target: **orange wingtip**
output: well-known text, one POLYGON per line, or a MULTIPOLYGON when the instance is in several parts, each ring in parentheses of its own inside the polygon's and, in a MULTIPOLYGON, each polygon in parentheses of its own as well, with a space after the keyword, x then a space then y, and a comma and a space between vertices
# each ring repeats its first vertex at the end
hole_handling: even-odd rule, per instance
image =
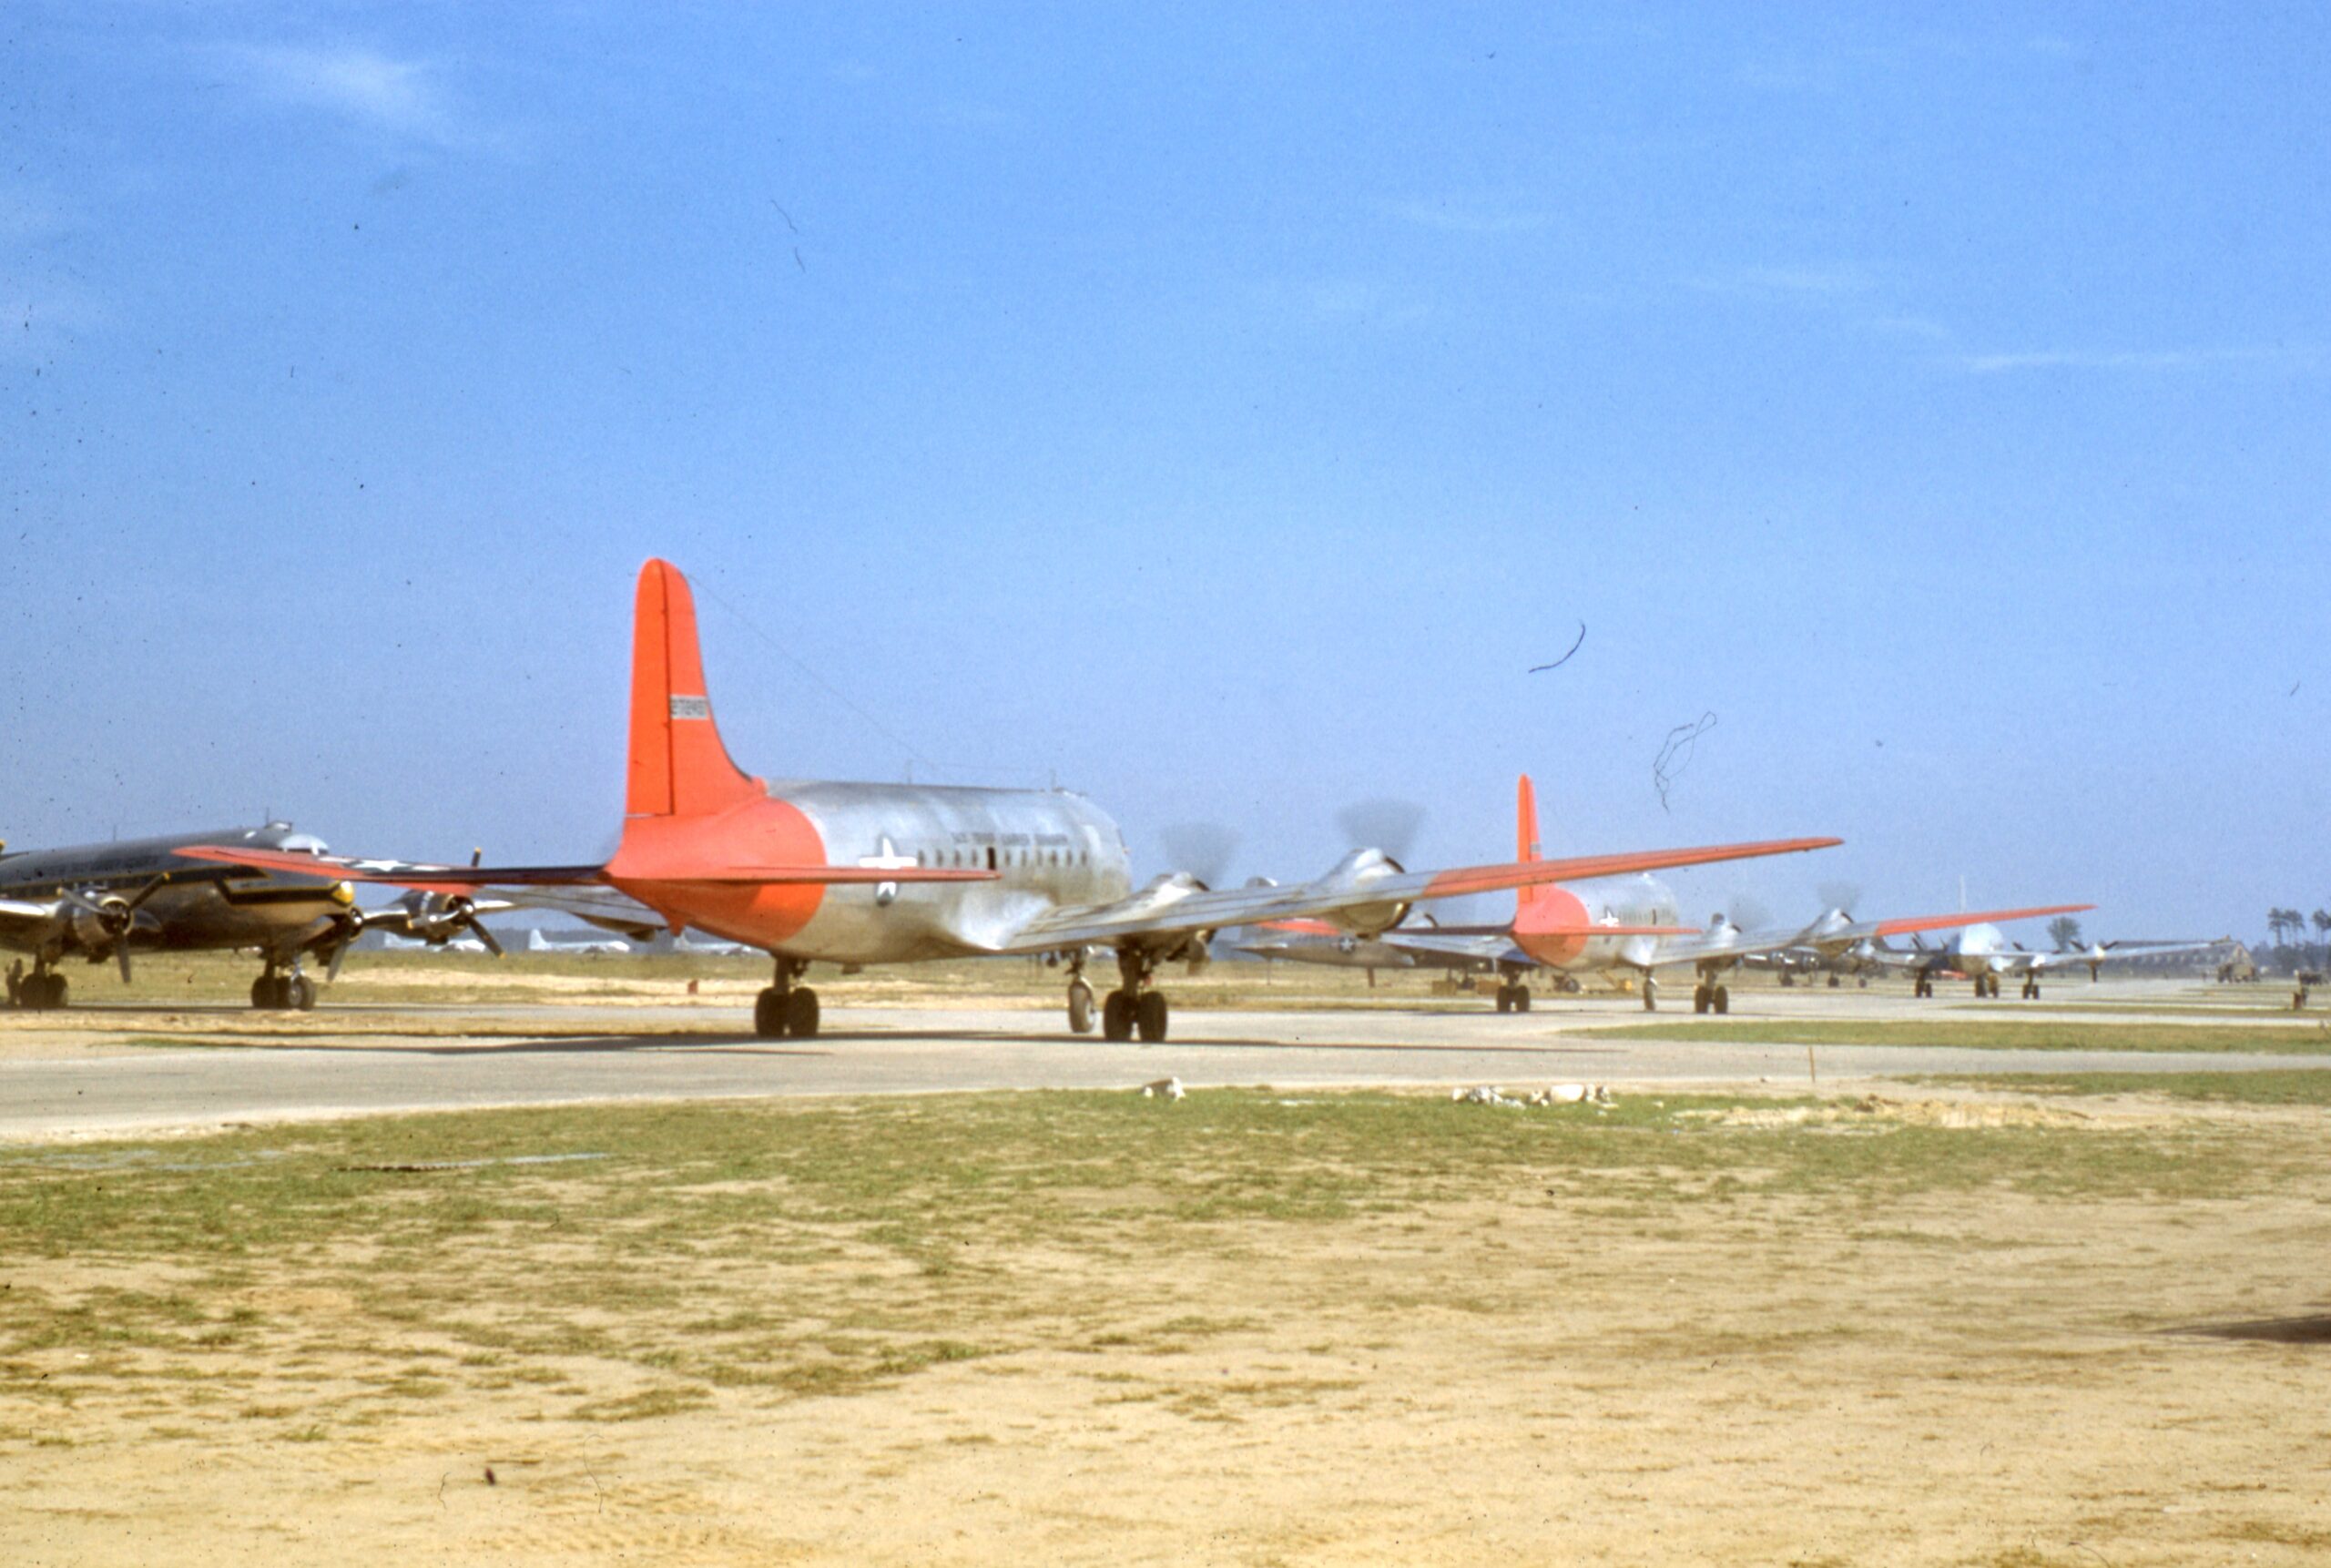
POLYGON ((1496 891, 1554 881, 1580 881, 1693 865, 1798 852, 1839 845, 1844 840, 1834 837, 1818 837, 1557 860, 1466 868, 1438 873, 1428 885, 1423 897, 1433 898, 1496 891))
POLYGON ((1905 918, 1878 922, 1876 934, 1881 937, 1963 927, 1975 924, 2088 911, 2097 907, 2091 903, 2076 904, 1905 918))

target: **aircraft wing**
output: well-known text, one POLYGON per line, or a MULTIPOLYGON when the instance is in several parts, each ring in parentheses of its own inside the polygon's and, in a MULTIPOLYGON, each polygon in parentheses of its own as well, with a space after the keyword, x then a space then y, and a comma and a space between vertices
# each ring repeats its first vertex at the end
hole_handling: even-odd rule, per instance
POLYGON ((1972 925, 2092 911, 2094 904, 2079 904, 1908 917, 1852 923, 1815 933, 1800 932, 1800 942, 1805 944, 1846 946, 1862 941, 1938 931, 1959 929, 1972 925))
POLYGON ((1379 940, 1395 950, 1412 953, 1432 963, 1452 963, 1460 962, 1488 966, 1503 962, 1533 967, 1535 962, 1505 934, 1450 932, 1425 930, 1410 931, 1397 929, 1384 932, 1379 940))
POLYGON ((1216 891, 1188 884, 1157 883, 1114 904, 1069 907, 1040 915, 992 949, 998 952, 1032 952, 1192 935, 1237 926, 1554 882, 1807 850, 1842 842, 1833 838, 1810 838, 1646 852, 1498 863, 1439 871, 1410 872, 1379 860, 1382 871, 1352 870, 1349 861, 1317 881, 1291 886, 1263 885, 1216 891))
POLYGON ((30 950, 46 939, 62 912, 61 902, 0 899, 0 946, 30 950))
MULTIPOLYGON (((401 886, 431 892, 468 894, 484 887, 542 886, 600 886, 608 881, 604 865, 514 867, 458 866, 219 846, 191 846, 177 850, 178 855, 213 862, 401 886)), ((880 868, 820 865, 730 865, 672 880, 697 883, 759 885, 958 882, 994 881, 1000 873, 987 870, 906 867, 880 868)))

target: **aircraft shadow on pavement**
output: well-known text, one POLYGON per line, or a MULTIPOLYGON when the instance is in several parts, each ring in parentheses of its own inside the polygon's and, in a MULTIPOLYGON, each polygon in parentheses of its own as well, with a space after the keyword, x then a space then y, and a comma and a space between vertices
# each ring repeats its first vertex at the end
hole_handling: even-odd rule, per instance
POLYGON ((2174 1334, 2234 1340, 2296 1345, 2331 1345, 2331 1313, 2307 1315, 2225 1323, 2190 1325, 2166 1331, 2174 1334))
POLYGON ((813 1058, 835 1055, 830 1049, 779 1045, 750 1033, 658 1033, 632 1035, 570 1036, 510 1040, 492 1044, 464 1044, 445 1036, 430 1037, 427 1044, 348 1047, 342 1049, 380 1049, 408 1054, 471 1057, 517 1054, 587 1054, 653 1052, 688 1053, 717 1051, 720 1054, 813 1058))

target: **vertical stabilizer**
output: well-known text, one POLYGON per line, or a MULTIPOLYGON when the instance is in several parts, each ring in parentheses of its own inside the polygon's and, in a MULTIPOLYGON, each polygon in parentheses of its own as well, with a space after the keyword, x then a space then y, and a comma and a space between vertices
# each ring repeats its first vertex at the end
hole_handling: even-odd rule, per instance
POLYGON ((651 558, 641 570, 636 591, 626 810, 629 816, 696 816, 712 814, 762 793, 757 784, 731 762, 714 723, 703 674, 692 596, 684 575, 666 561, 651 558))
MULTIPOLYGON (((1533 782, 1526 773, 1519 776, 1517 794, 1517 836, 1516 860, 1520 863, 1532 863, 1542 859, 1533 782)), ((1540 889, 1532 885, 1517 889, 1517 910, 1528 907, 1540 889)))

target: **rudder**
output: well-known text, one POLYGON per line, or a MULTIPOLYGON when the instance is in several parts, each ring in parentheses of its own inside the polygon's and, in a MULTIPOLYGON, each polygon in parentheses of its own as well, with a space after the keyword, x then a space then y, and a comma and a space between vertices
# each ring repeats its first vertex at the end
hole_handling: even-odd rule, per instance
MULTIPOLYGON (((1519 776, 1517 793, 1517 833, 1516 861, 1524 864, 1535 862, 1542 858, 1534 790, 1531 778, 1526 773, 1519 776)), ((1528 907, 1540 889, 1534 886, 1525 886, 1516 890, 1517 910, 1528 907)))
POLYGON ((714 723, 703 674, 693 598, 685 575, 667 562, 652 558, 642 567, 636 589, 626 805, 629 817, 708 815, 761 793, 759 786, 731 761, 714 723))

